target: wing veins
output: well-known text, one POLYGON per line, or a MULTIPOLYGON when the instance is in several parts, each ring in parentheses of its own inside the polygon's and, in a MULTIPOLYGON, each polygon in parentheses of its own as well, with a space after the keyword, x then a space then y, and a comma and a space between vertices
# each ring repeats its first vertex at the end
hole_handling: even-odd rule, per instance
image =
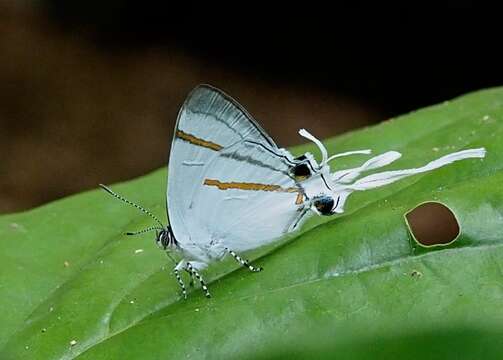
POLYGON ((237 154, 238 153, 224 153, 220 155, 220 156, 224 157, 238 161, 241 161, 264 168, 277 172, 279 172, 289 177, 290 177, 289 173, 287 171, 278 169, 274 167, 256 159, 255 159, 250 155, 245 156, 237 154))

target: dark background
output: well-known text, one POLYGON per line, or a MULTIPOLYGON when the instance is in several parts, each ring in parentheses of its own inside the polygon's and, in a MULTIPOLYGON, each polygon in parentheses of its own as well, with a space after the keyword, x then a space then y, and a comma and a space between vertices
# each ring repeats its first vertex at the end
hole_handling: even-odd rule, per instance
POLYGON ((202 81, 220 87, 237 99, 257 118, 281 146, 290 146, 304 141, 295 132, 304 126, 319 137, 327 137, 449 99, 470 91, 502 84, 501 38, 502 32, 501 10, 468 1, 424 3, 413 2, 406 8, 352 2, 352 6, 333 5, 325 7, 315 3, 277 5, 252 3, 170 5, 163 3, 118 0, 102 1, 27 0, 0 2, 0 212, 17 211, 96 186, 98 182, 110 183, 135 177, 165 165, 172 131, 178 108, 189 90, 202 81))

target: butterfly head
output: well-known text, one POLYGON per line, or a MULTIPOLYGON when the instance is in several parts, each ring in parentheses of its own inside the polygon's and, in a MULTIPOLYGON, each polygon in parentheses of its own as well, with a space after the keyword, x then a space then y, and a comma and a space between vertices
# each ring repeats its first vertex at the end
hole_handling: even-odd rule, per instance
POLYGON ((170 226, 168 226, 168 227, 156 232, 156 238, 155 240, 157 245, 161 248, 165 250, 169 248, 177 248, 178 244, 177 240, 176 239, 170 226))

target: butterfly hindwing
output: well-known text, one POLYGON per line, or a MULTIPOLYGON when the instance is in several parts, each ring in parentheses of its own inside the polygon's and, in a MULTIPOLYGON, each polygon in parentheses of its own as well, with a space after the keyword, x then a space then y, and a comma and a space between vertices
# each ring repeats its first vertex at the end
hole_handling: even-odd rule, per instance
POLYGON ((199 186, 192 199, 185 215, 192 241, 199 243, 221 242, 227 247, 237 251, 244 251, 265 244, 286 233, 302 214, 304 197, 302 189, 289 174, 290 166, 284 158, 276 156, 261 146, 247 141, 242 141, 219 152, 203 169, 199 186))

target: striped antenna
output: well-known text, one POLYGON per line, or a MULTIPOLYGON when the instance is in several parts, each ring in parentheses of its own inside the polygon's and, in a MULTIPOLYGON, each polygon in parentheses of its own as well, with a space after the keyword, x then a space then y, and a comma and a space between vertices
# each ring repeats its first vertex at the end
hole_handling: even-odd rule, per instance
POLYGON ((137 235, 141 234, 155 230, 164 230, 164 228, 157 226, 152 226, 145 229, 133 232, 127 232, 126 235, 137 235))
POLYGON ((106 186, 102 184, 99 184, 100 187, 111 195, 127 204, 132 206, 136 208, 153 219, 160 225, 163 230, 164 226, 162 222, 154 215, 149 211, 141 206, 136 204, 132 202, 120 195, 116 193, 106 186))

